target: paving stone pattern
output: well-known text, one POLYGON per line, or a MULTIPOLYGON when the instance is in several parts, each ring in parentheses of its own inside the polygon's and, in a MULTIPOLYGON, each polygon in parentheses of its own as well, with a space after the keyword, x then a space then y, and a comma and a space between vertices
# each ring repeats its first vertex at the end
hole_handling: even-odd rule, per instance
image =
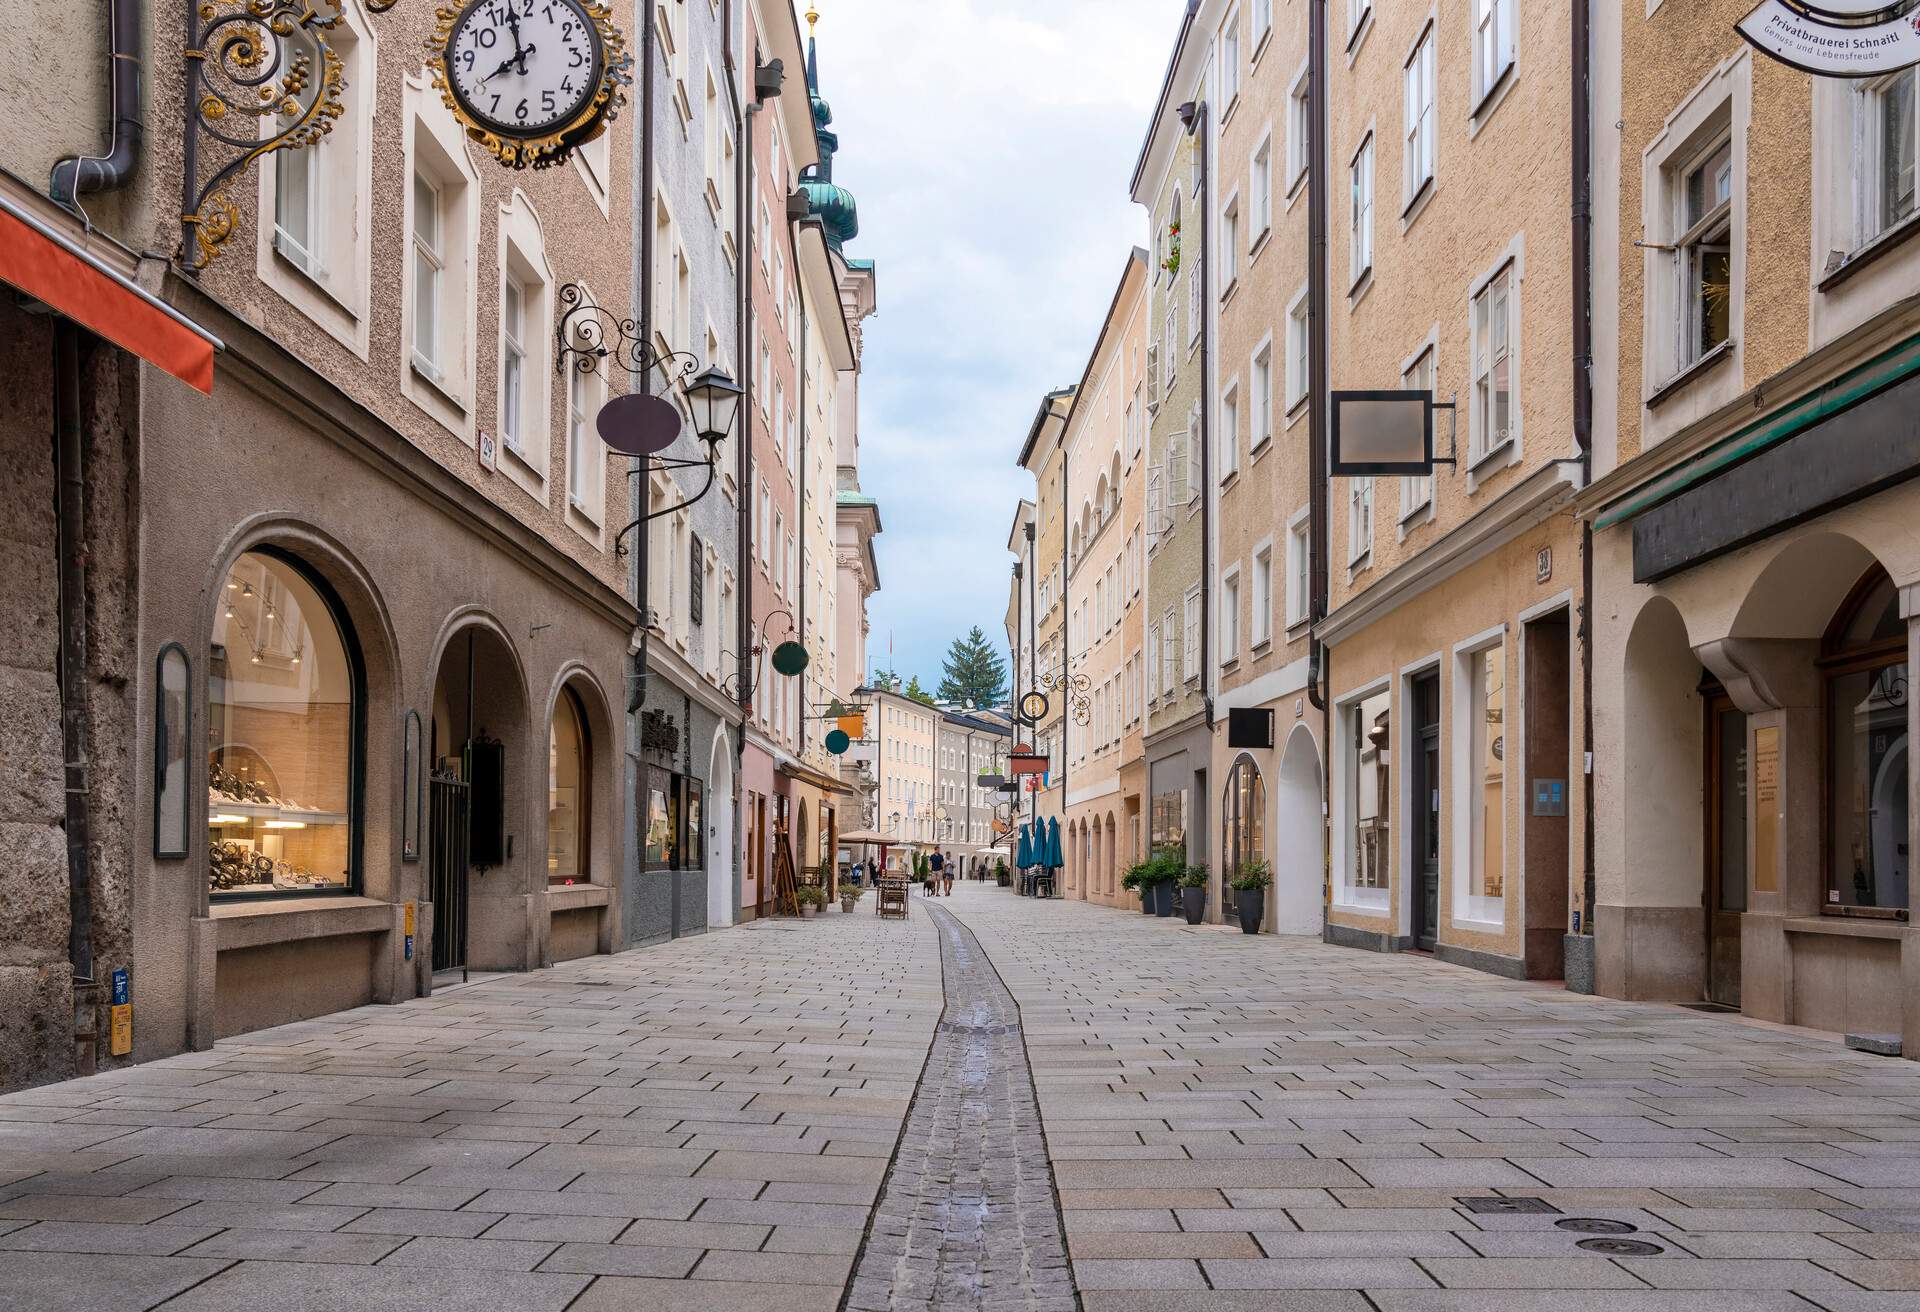
POLYGON ((0 1312, 305 1312, 309 1309, 524 1312, 829 1312, 872 1303, 867 1260, 898 1258, 886 1305, 1032 1308, 1075 1289, 1089 1312, 1920 1312, 1920 1064, 1848 1051, 1835 1039, 1670 1008, 1587 998, 1433 962, 1196 926, 961 882, 952 901, 914 899, 908 922, 881 922, 869 910, 747 927, 222 1041, 214 1050, 0 1098, 0 1312), (1058 1268, 1042 1144, 1053 1175, 1074 1284, 1058 1268), (1045 1140, 1019 1119, 1023 1046, 1045 1140), (1475 1211, 1463 1198, 1541 1199, 1550 1212, 1475 1211), (873 1241, 900 1232, 939 1240, 887 1255, 873 1241), (1580 1246, 1593 1238, 1649 1242, 1657 1256, 1580 1246), (1633 1227, 1611 1236, 1556 1224, 1580 1217, 1633 1227), (963 1280, 976 1223, 984 1248, 977 1285, 963 1280), (1018 1004, 984 989, 985 957, 1018 1004), (985 1135, 989 1112, 1017 1117, 1011 1130, 985 1135), (954 1024, 929 1062, 944 1001, 954 1024), (918 1134, 923 1113, 953 1125, 918 1134), (949 937, 945 911, 973 932, 949 937))
POLYGON ((1323 1312, 1812 1312, 1917 1312, 1920 1299, 1920 1065, 1847 1051, 1837 1039, 1669 1007, 1593 999, 1405 955, 1383 955, 1066 903, 977 896, 953 901, 1019 1002, 1079 1288, 1087 1312, 1216 1312, 1308 1308, 1323 1312), (1553 1212, 1473 1212, 1460 1200, 1479 1197, 1537 1198, 1553 1212), (1660 1254, 1630 1258, 1579 1247, 1593 1237, 1650 1242, 1660 1254), (1611 1218, 1634 1228, 1612 1237, 1559 1227, 1568 1218, 1611 1218))
POLYGON ((606 1312, 611 1309, 833 1312, 839 1302, 942 1009, 938 937, 918 898, 909 922, 880 922, 869 908, 805 922, 766 922, 645 950, 469 985, 396 1007, 371 1007, 222 1042, 213 1050, 0 1098, 0 1312, 119 1312, 165 1305, 169 1312, 305 1312, 309 1309, 405 1309, 409 1312, 606 1312))
POLYGON ((1017 1007, 970 931, 931 901, 923 903, 939 927, 946 1008, 848 1293, 847 1312, 889 1312, 893 1309, 1022 1309, 1026 1312, 1076 1312, 1076 1299, 1017 1007))

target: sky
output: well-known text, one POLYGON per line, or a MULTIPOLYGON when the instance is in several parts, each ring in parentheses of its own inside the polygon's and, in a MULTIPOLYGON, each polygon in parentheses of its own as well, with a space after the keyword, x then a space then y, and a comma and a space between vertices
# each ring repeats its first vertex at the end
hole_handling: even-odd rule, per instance
POLYGON ((1012 560, 1006 545, 1017 501, 1033 495, 1032 477, 1015 463, 1044 392, 1078 382, 1131 248, 1145 242, 1146 217, 1127 189, 1186 0, 815 0, 822 91, 841 142, 834 178, 856 196, 861 231, 846 253, 877 261, 878 312, 864 327, 860 464, 861 488, 879 499, 884 532, 876 541, 882 589, 870 602, 869 669, 892 667, 934 689, 949 642, 977 624, 1005 655, 1004 620, 1012 560))

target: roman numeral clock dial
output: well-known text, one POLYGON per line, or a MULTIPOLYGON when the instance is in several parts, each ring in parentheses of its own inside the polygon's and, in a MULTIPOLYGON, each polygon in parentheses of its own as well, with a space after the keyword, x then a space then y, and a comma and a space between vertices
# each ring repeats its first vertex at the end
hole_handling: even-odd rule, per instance
POLYGON ((604 131, 624 98, 622 88, 630 83, 631 61, 605 7, 588 0, 470 0, 464 7, 440 10, 440 27, 430 46, 435 50, 434 75, 450 107, 475 139, 512 167, 552 165, 604 131))

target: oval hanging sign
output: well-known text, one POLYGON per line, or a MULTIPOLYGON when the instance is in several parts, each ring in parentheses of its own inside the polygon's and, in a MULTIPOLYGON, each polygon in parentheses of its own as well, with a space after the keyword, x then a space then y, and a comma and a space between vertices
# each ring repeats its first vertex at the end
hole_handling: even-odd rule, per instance
POLYGON ((600 410, 595 424, 604 443, 614 451, 633 456, 656 454, 670 448, 678 436, 682 423, 679 409, 665 398, 644 393, 633 393, 610 398, 600 410))
POLYGON ((1909 6, 1904 14, 1883 5, 1869 7, 1830 0, 1826 6, 1796 5, 1783 0, 1765 0, 1736 24, 1736 30, 1748 42, 1777 61, 1817 76, 1857 78, 1875 77, 1920 64, 1920 16, 1909 6), (1867 20, 1851 22, 1834 21, 1849 17, 1867 20))
POLYGON ((809 654, 803 645, 794 641, 787 641, 776 646, 772 654, 771 661, 773 668, 782 675, 793 676, 800 674, 809 664, 809 654))

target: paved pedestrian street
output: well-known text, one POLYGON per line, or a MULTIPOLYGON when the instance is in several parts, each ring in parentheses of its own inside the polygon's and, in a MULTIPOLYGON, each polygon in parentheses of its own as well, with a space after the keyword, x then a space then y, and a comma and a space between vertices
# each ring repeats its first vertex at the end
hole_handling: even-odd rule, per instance
POLYGON ((0 1098, 0 1308, 271 1312, 345 1308, 604 1312, 608 1309, 1058 1308, 1135 1312, 1236 1309, 1845 1312, 1920 1308, 1920 1067, 1849 1052, 1830 1039, 1667 1007, 1596 1000, 1432 962, 1268 938, 960 883, 952 900, 915 900, 907 923, 833 911, 811 922, 772 921, 231 1039, 210 1051, 0 1098))

